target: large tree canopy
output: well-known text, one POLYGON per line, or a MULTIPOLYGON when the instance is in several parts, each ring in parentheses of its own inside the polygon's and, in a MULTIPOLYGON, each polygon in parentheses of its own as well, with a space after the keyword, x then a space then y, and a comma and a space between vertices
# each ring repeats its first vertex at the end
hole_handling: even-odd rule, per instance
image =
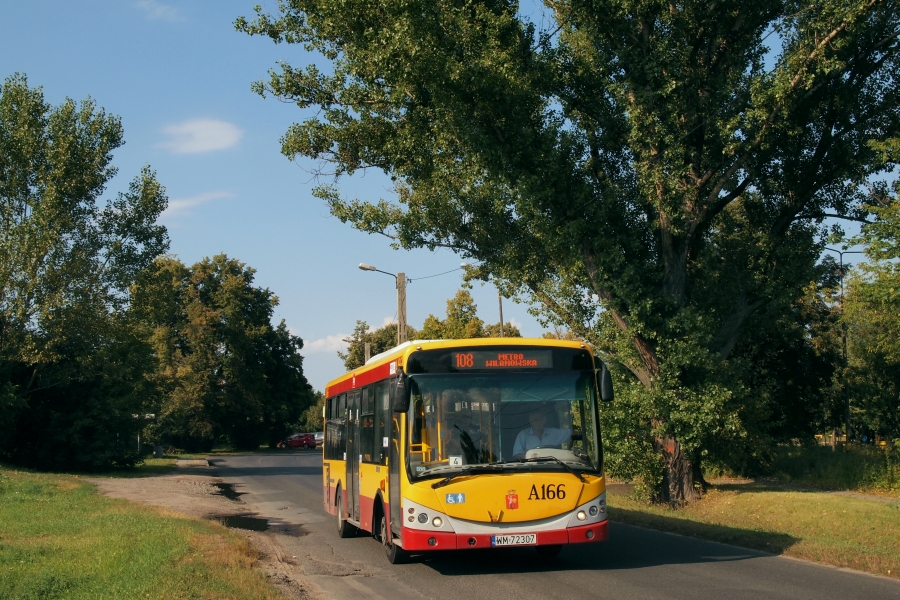
POLYGON ((143 369, 150 350, 135 335, 125 310, 130 300, 129 288, 139 273, 168 248, 167 230, 155 221, 167 205, 165 191, 148 167, 132 180, 129 189, 106 201, 100 200, 117 169, 112 165, 112 152, 124 143, 120 119, 101 110, 90 98, 80 103, 67 99, 57 107, 46 103, 41 89, 29 87, 24 74, 7 78, 0 89, 0 456, 31 466, 93 468, 132 463, 137 453, 125 440, 135 439, 142 423, 133 417, 144 409, 143 369))
POLYGON ((145 327, 145 334, 153 349, 153 363, 148 369, 159 399, 154 411, 157 415, 152 434, 158 439, 192 450, 208 450, 221 441, 241 449, 255 449, 264 441, 273 446, 288 433, 289 428, 316 399, 303 371, 300 338, 291 334, 284 321, 273 327, 271 319, 279 300, 269 289, 253 286, 255 270, 236 260, 221 254, 202 260, 189 268, 174 258, 160 258, 136 287, 133 311, 145 327))
POLYGON ((388 172, 396 182, 397 197, 372 204, 342 199, 334 187, 319 188, 334 214, 364 231, 385 234, 401 247, 448 247, 482 264, 477 274, 535 302, 547 318, 593 340, 631 374, 639 386, 623 380, 620 397, 634 427, 626 437, 650 431, 642 448, 657 451, 660 469, 648 465, 644 476, 656 477, 658 498, 675 502, 694 496, 699 463, 709 448, 746 436, 753 390, 732 363, 743 333, 764 307, 769 315, 787 310, 812 280, 825 217, 862 218, 868 180, 891 164, 885 149, 900 127, 900 88, 897 84, 898 4, 890 1, 866 0, 681 2, 546 0, 543 12, 528 16, 511 0, 446 1, 281 0, 278 14, 237 20, 238 29, 321 52, 328 68, 282 66, 255 89, 313 110, 307 120, 291 127, 282 140, 285 155, 321 160, 337 176, 372 167, 388 172))

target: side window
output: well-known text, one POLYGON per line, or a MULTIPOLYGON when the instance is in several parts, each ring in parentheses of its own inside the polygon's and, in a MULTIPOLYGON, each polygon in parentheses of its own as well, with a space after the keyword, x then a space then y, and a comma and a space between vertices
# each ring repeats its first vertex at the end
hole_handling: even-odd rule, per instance
POLYGON ((373 399, 375 407, 375 423, 373 456, 375 461, 383 465, 387 465, 387 458, 389 453, 390 421, 391 417, 388 382, 382 381, 374 386, 373 395, 373 399))
POLYGON ((373 404, 373 389, 371 386, 363 389, 362 402, 362 414, 372 414, 374 411, 373 404))
POLYGON ((360 449, 360 453, 364 462, 373 462, 374 429, 375 419, 374 414, 373 387, 369 386, 363 390, 362 397, 362 407, 360 419, 361 430, 360 449))
POLYGON ((326 425, 324 458, 334 460, 344 460, 345 444, 345 430, 346 394, 332 398, 327 401, 328 409, 328 417, 326 425))

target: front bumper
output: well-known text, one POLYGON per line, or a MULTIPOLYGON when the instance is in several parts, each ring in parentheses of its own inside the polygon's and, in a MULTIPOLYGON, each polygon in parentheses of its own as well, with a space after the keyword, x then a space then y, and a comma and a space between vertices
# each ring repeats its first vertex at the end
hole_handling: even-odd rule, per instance
MULTIPOLYGON (((491 548, 491 535, 482 533, 462 534, 452 532, 426 531, 402 527, 401 543, 404 550, 414 552, 437 550, 472 549, 491 548)), ((555 530, 534 532, 537 536, 537 545, 573 544, 606 541, 608 537, 608 519, 597 523, 555 530)), ((522 533, 531 533, 523 528, 522 533)), ((497 532, 502 535, 510 532, 497 532)))

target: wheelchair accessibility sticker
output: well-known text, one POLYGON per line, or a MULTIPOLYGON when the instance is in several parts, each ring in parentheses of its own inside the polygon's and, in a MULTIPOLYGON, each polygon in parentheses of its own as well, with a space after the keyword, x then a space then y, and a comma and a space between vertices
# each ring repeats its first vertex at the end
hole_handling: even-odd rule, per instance
POLYGON ((464 493, 458 493, 456 494, 446 494, 446 504, 461 504, 466 502, 466 498, 464 493))

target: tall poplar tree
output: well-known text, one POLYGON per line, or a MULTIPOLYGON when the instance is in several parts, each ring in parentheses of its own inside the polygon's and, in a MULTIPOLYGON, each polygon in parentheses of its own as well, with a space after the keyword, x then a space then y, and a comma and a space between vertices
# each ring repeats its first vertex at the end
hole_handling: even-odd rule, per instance
POLYGON ((593 341, 622 367, 618 408, 631 424, 620 439, 635 440, 634 453, 644 456, 642 471, 659 500, 676 503, 697 497, 701 462, 711 449, 747 435, 755 395, 732 354, 761 309, 785 311, 813 279, 826 217, 860 218, 868 180, 885 168, 876 145, 896 136, 900 122, 897 51, 900 19, 898 3, 884 0, 665 2, 641 0, 545 0, 543 11, 528 17, 513 0, 382 0, 281 0, 274 16, 258 10, 255 20, 238 19, 238 29, 319 52, 327 67, 281 65, 254 89, 311 110, 308 119, 289 128, 281 143, 285 156, 318 159, 336 177, 369 168, 382 169, 396 181, 396 196, 374 204, 342 199, 335 186, 318 189, 334 215, 363 231, 385 234, 401 247, 447 247, 482 264, 475 274, 535 302, 546 317, 593 341))

